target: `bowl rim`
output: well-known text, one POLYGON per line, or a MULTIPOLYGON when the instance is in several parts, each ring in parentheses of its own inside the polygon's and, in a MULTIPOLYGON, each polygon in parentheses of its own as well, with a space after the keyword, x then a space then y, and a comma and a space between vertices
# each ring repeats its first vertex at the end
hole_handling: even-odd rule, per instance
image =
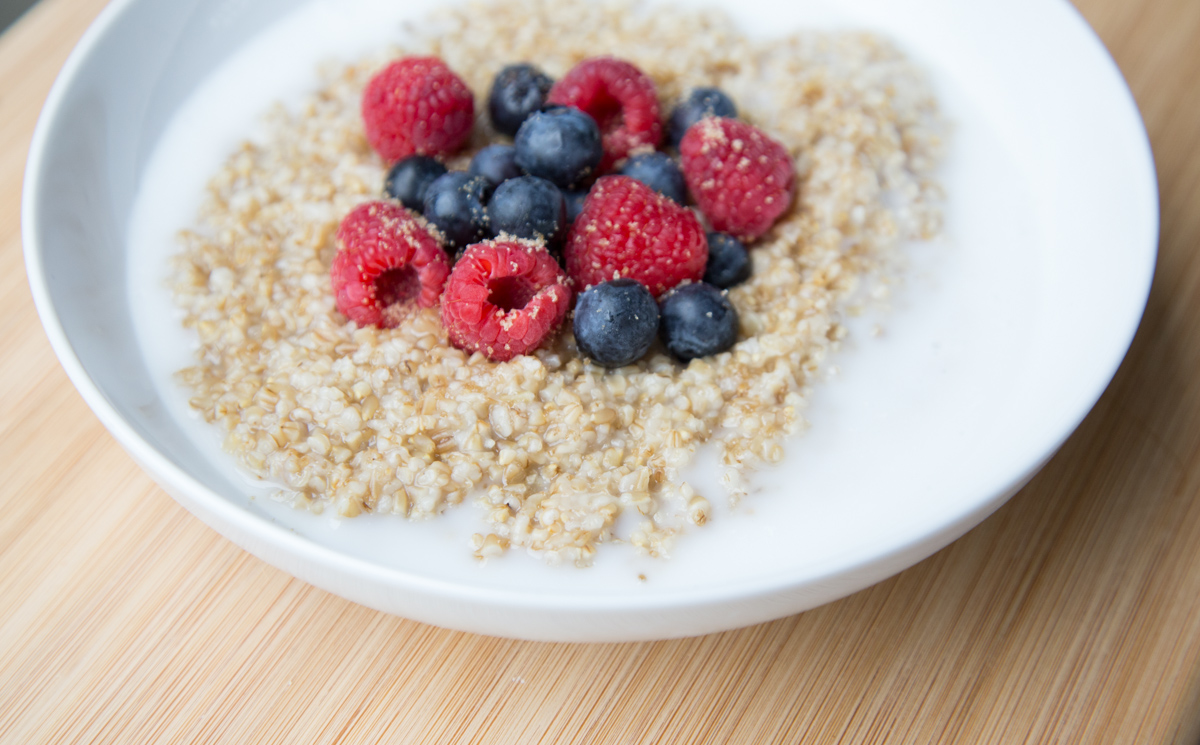
MULTIPOLYGON (((1116 355, 1097 376, 1101 384, 1084 398, 1047 453, 997 492, 948 515, 940 525, 870 555, 834 555, 801 578, 783 571, 770 571, 741 582, 705 588, 666 589, 652 593, 592 595, 520 591, 471 586, 388 567, 342 553, 296 533, 238 505, 207 488, 147 441, 122 417, 84 367, 67 336, 51 296, 38 226, 39 194, 50 132, 80 71, 110 28, 143 0, 114 0, 99 13, 71 52, 49 91, 34 131, 25 168, 21 212, 23 254, 34 304, 53 350, 84 401, 127 452, 190 511, 215 527, 210 519, 226 525, 283 555, 398 591, 511 609, 553 611, 631 612, 704 607, 818 585, 849 575, 873 576, 875 582, 899 570, 885 568, 900 558, 910 564, 935 552, 976 525, 1013 495, 1073 433, 1107 388, 1128 351, 1144 313, 1154 274, 1159 233, 1159 196, 1150 141, 1132 93, 1113 58, 1081 14, 1066 0, 1054 3, 1068 12, 1081 41, 1100 53, 1105 78, 1126 116, 1132 116, 1139 136, 1128 145, 1137 150, 1140 188, 1145 190, 1149 229, 1140 248, 1150 258, 1140 293, 1139 310, 1127 328, 1114 335, 1116 355)), ((862 583, 835 596, 839 597, 871 584, 862 583)), ((243 546, 260 557, 264 552, 243 546)))

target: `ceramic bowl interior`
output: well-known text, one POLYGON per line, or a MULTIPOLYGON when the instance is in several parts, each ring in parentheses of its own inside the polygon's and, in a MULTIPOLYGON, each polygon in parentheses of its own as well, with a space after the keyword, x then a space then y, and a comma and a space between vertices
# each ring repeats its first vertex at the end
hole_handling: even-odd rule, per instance
POLYGON ((954 127, 943 179, 948 193, 946 236, 932 245, 912 247, 914 272, 882 319, 888 332, 878 340, 857 333, 837 360, 841 375, 817 387, 808 434, 790 445, 785 465, 762 477, 763 490, 711 525, 683 536, 671 560, 637 558, 627 546, 606 548, 594 568, 550 567, 519 555, 481 565, 470 559, 459 516, 417 524, 377 518, 342 523, 300 514, 260 498, 186 411, 186 395, 162 373, 173 358, 150 340, 146 316, 171 317, 169 296, 152 278, 166 276, 165 248, 138 253, 138 241, 163 247, 194 211, 202 181, 275 95, 286 100, 315 84, 314 66, 330 53, 348 58, 382 48, 404 18, 421 18, 435 3, 313 0, 116 0, 87 32, 50 93, 31 148, 24 193, 23 230, 30 282, 47 334, 72 381, 104 424, 140 464, 189 510, 242 547, 305 581, 371 607, 451 628, 522 638, 579 641, 651 639, 707 633, 788 615, 857 591, 922 559, 973 527, 1020 487, 1076 427, 1113 376, 1141 317, 1152 274, 1157 240, 1157 200, 1152 160, 1138 112, 1114 63, 1074 9, 1059 1, 855 0, 837 3, 730 0, 721 3, 749 33, 764 35, 812 25, 861 28, 887 34, 926 69, 954 127), (196 155, 189 163, 163 162, 162 151, 190 136, 196 155), (137 207, 147 189, 163 190, 157 223, 137 207), (262 46, 282 43, 294 50, 285 65, 262 46))

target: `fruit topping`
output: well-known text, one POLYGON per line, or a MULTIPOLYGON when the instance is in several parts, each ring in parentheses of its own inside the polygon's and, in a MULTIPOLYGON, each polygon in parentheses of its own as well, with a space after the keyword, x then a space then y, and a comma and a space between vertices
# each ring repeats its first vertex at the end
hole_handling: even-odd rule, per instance
POLYGON ((594 174, 604 154, 599 127, 592 118, 579 110, 566 107, 558 107, 533 113, 520 127, 515 138, 516 162, 528 174, 544 178, 562 188, 573 188, 581 184, 594 174))
POLYGON ((579 289, 620 277, 628 277, 645 284, 656 297, 685 280, 699 281, 703 275, 707 257, 705 233, 693 212, 628 176, 615 175, 600 178, 589 193, 581 213, 572 227, 564 252, 567 270, 579 289))
POLYGON ((685 204, 687 191, 683 175, 678 165, 667 154, 659 152, 648 152, 629 157, 618 171, 619 174, 630 176, 647 185, 656 191, 667 196, 679 204, 685 204))
POLYGON ((568 225, 573 224, 581 212, 588 193, 586 190, 564 190, 563 195, 566 204, 568 225))
POLYGON ((717 117, 736 118, 738 114, 736 106, 730 98, 719 89, 710 87, 694 88, 685 100, 678 104, 671 114, 667 126, 667 138, 671 146, 678 147, 687 130, 692 126, 705 117, 717 117))
POLYGON ((505 181, 496 189, 487 206, 492 235, 507 234, 524 239, 540 239, 548 246, 556 245, 564 235, 567 222, 565 201, 559 189, 547 180, 533 176, 524 176, 505 181))
POLYGON ((579 295, 574 312, 573 329, 579 351, 599 365, 609 368, 616 368, 631 364, 642 357, 653 343, 659 329, 659 308, 649 289, 635 280, 622 278, 595 285, 579 295))
POLYGON ((728 233, 744 241, 752 241, 764 234, 791 203, 794 186, 794 165, 787 151, 782 145, 751 125, 738 120, 712 117, 702 120, 688 130, 680 145, 683 172, 693 198, 716 231, 728 233))
POLYGON ((706 283, 694 283, 677 287, 660 300, 661 325, 660 335, 669 352, 684 363, 694 358, 710 356, 726 350, 735 343, 738 331, 738 317, 735 309, 721 290, 706 283))
POLYGON ((494 80, 488 100, 488 111, 494 128, 497 132, 510 136, 515 136, 520 126, 528 116, 543 106, 554 81, 533 65, 526 63, 520 63, 507 66, 501 70, 494 80))
POLYGON ((746 280, 751 275, 751 264, 749 254, 744 245, 734 237, 723 233, 711 232, 707 234, 708 250, 708 260, 703 281, 722 289, 728 289, 746 280))
POLYGON ((429 156, 413 155, 398 161, 388 172, 384 185, 384 191, 387 196, 398 200, 407 208, 420 211, 423 207, 424 197, 428 187, 434 180, 447 172, 446 166, 429 156))
POLYGON ((488 221, 485 205, 491 189, 486 179, 480 176, 473 176, 465 172, 457 171, 444 174, 431 183, 427 189, 423 205, 423 214, 432 225, 437 228, 448 247, 458 249, 482 239, 488 235, 488 221))
POLYGON ((574 288, 581 291, 573 320, 579 352, 606 368, 623 367, 644 356, 658 334, 675 357, 684 361, 728 349, 737 338, 737 315, 722 291, 745 280, 752 270, 745 243, 760 237, 789 206, 796 178, 788 152, 763 132, 738 119, 735 104, 718 88, 695 88, 670 114, 669 137, 679 148, 681 163, 654 149, 662 139, 663 127, 654 82, 630 62, 607 56, 582 60, 556 83, 530 63, 505 66, 494 79, 487 106, 495 131, 514 136, 514 144, 491 143, 474 154, 467 171, 448 172, 438 158, 459 148, 470 134, 474 102, 465 84, 436 57, 408 57, 390 64, 369 81, 361 103, 368 139, 384 158, 395 162, 385 180, 385 195, 423 213, 423 221, 390 201, 365 204, 347 216, 338 232, 339 250, 331 270, 339 310, 358 323, 394 326, 412 301, 426 308, 441 300, 443 324, 453 345, 500 362, 534 350, 558 328, 570 307, 574 288), (707 235, 687 201, 689 192, 714 229, 707 235), (564 271, 548 251, 562 245, 564 271), (461 252, 453 270, 445 250, 461 252), (616 175, 594 178, 619 164, 616 175))
POLYGON ((493 189, 505 181, 522 175, 522 171, 515 161, 516 152, 512 145, 498 144, 492 144, 481 149, 472 159, 468 168, 468 173, 484 177, 493 189))
POLYGON ((470 245, 455 265, 447 282, 441 308, 442 321, 451 343, 460 349, 480 352, 493 361, 505 361, 534 350, 560 326, 570 307, 572 294, 562 269, 542 246, 533 242, 514 239, 501 239, 470 245))
POLYGON ((604 159, 600 164, 600 172, 604 173, 639 147, 656 147, 662 139, 662 125, 656 90, 653 81, 630 62, 607 56, 586 59, 579 63, 554 85, 547 98, 548 102, 577 108, 587 113, 596 121, 603 136, 604 159))
POLYGON ((331 281, 338 310, 360 326, 372 325, 384 328, 395 327, 412 302, 424 308, 436 305, 450 270, 449 260, 435 238, 404 208, 390 202, 367 202, 352 210, 341 222, 337 235, 338 252, 331 265, 331 281))
POLYGON ((367 140, 385 161, 393 162, 413 154, 430 155, 445 155, 455 152, 468 138, 474 121, 474 103, 472 94, 463 81, 436 57, 406 57, 392 63, 376 74, 368 83, 364 91, 361 108, 367 140))

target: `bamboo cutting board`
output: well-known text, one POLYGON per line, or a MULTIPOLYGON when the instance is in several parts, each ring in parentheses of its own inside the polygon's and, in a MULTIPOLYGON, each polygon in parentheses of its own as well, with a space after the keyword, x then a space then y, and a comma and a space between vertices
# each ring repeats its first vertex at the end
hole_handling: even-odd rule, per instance
POLYGON ((966 537, 895 578, 839 602, 777 622, 696 639, 625 645, 571 645, 516 642, 445 631, 377 613, 302 584, 241 551, 187 514, 141 473, 90 414, 61 371, 36 320, 20 258, 19 197, 23 164, 37 112, 65 56, 102 5, 101 0, 45 0, 0 39, 0 363, 0 662, 0 742, 538 743, 763 742, 798 743, 1197 743, 1200 739, 1200 86, 1200 3, 1195 0, 1077 0, 1125 72, 1146 120, 1158 163, 1163 216, 1160 263, 1145 318, 1126 362, 1097 407, 1049 465, 1014 499, 966 537))

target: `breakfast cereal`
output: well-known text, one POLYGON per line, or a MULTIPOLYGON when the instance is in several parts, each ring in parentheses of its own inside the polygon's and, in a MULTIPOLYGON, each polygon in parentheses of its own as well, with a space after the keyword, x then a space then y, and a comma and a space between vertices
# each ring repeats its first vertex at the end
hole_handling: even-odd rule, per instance
MULTIPOLYGON (((931 238, 940 230, 940 190, 935 177, 944 131, 935 100, 920 72, 891 44, 871 34, 804 31, 776 39, 747 38, 720 12, 564 0, 500 1, 485 7, 454 7, 414 27, 401 53, 435 55, 465 80, 477 101, 485 101, 493 78, 508 62, 531 61, 557 79, 587 56, 610 55, 630 61, 652 78, 665 111, 696 86, 717 86, 734 97, 742 117, 781 142, 794 162, 798 189, 790 207, 751 249, 752 274, 727 292, 741 322, 737 343, 727 351, 682 365, 658 345, 633 365, 608 371, 580 356, 569 328, 531 353, 498 363, 449 345, 437 308, 409 308, 394 329, 359 327, 337 312, 329 278, 339 221, 359 204, 379 198, 387 166, 367 143, 358 104, 368 80, 390 57, 328 67, 317 91, 298 109, 273 108, 266 140, 242 145, 211 179, 203 212, 183 235, 172 290, 200 344, 196 364, 178 374, 191 391, 190 405, 227 433, 225 446, 249 472, 279 484, 281 495, 313 510, 330 509, 347 518, 370 512, 426 519, 467 500, 482 507, 488 530, 464 539, 482 559, 518 547, 553 561, 588 565, 600 544, 620 539, 652 555, 666 555, 677 533, 708 520, 713 499, 741 498, 754 471, 783 459, 785 442, 803 428, 805 402, 845 331, 840 321, 865 294, 887 291, 906 240, 931 238), (724 469, 720 484, 689 484, 680 474, 703 446, 718 454, 724 469), (638 516, 624 533, 616 528, 621 514, 638 516)), ((463 168, 470 154, 498 138, 481 115, 463 152, 447 164, 463 168)))

